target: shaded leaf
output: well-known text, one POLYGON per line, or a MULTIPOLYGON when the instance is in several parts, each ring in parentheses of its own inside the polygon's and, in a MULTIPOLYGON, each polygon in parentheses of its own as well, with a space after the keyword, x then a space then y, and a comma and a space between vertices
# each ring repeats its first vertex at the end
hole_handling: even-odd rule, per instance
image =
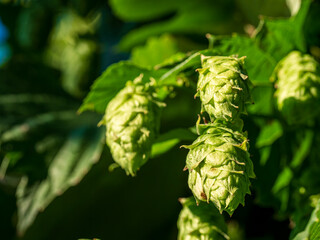
POLYGON ((235 10, 234 6, 230 3, 233 1, 219 1, 213 2, 209 0, 191 0, 170 2, 170 4, 166 5, 167 0, 165 1, 155 1, 141 0, 134 4, 130 3, 126 3, 129 1, 124 0, 122 1, 112 1, 112 6, 118 15, 127 20, 138 19, 140 20, 153 19, 157 16, 166 16, 165 20, 155 22, 132 31, 124 37, 120 43, 120 48, 127 50, 138 44, 140 44, 151 36, 159 35, 165 33, 176 33, 181 34, 185 33, 190 34, 199 34, 203 35, 209 32, 217 34, 227 34, 238 31, 242 31, 241 24, 234 24, 236 20, 233 14, 235 10), (127 10, 131 9, 129 13, 127 10), (122 9, 128 9, 125 11, 122 9), (151 14, 153 11, 154 15, 151 14))
POLYGON ((305 159, 308 155, 311 149, 314 133, 312 130, 307 130, 304 137, 300 144, 299 148, 297 149, 295 153, 292 161, 290 165, 295 168, 296 167, 300 166, 305 159))
POLYGON ((177 9, 183 2, 182 0, 178 0, 174 1, 168 0, 157 1, 151 0, 138 0, 134 1, 126 0, 110 0, 110 4, 115 14, 124 20, 129 21, 143 21, 156 18, 166 13, 177 9))
POLYGON ((39 115, 31 118, 24 122, 24 123, 14 126, 6 131, 3 132, 1 138, 0 138, 2 142, 5 142, 14 140, 21 139, 31 131, 37 128, 42 125, 44 125, 50 123, 54 123, 54 121, 61 120, 70 120, 75 119, 76 115, 74 111, 62 111, 60 112, 51 112, 39 115))
POLYGON ((282 171, 279 175, 272 189, 272 192, 275 193, 279 192, 282 189, 287 186, 288 186, 291 181, 293 177, 293 173, 291 169, 290 168, 286 168, 282 170, 282 171))
POLYGON ((319 61, 320 55, 319 51, 320 52, 319 48, 320 44, 320 13, 319 15, 320 9, 320 2, 318 1, 313 1, 310 7, 306 21, 303 28, 305 36, 306 41, 309 47, 310 46, 311 46, 310 51, 312 55, 314 55, 319 61))
POLYGON ((281 17, 291 16, 289 14, 289 10, 286 3, 286 0, 235 0, 236 3, 239 8, 245 16, 250 22, 252 24, 256 26, 258 24, 260 16, 281 17))
POLYGON ((151 153, 151 157, 155 157, 157 156, 165 153, 171 149, 175 146, 181 141, 186 140, 190 141, 194 141, 197 136, 197 135, 191 132, 190 130, 186 129, 175 129, 170 131, 159 136, 154 144, 153 144, 151 153))
POLYGON ((294 240, 315 240, 320 239, 320 199, 311 215, 310 219, 304 231, 297 234, 293 239, 294 240))
POLYGON ((248 104, 247 106, 247 110, 249 114, 271 116, 273 113, 274 108, 273 107, 273 92, 274 94, 273 88, 270 84, 270 86, 260 86, 258 85, 252 89, 251 93, 254 103, 255 104, 248 104))
POLYGON ((95 129, 80 128, 73 132, 66 141, 53 160, 49 168, 47 178, 38 184, 31 187, 32 188, 27 187, 28 179, 27 177, 23 177, 17 189, 16 196, 17 196, 18 218, 17 230, 22 235, 28 227, 32 224, 39 212, 44 210, 55 198, 63 193, 70 187, 79 183, 84 176, 85 176, 92 166, 95 163, 99 160, 103 147, 104 132, 100 129, 94 128, 95 129))
POLYGON ((275 120, 270 124, 266 125, 262 128, 258 137, 257 138, 256 143, 256 147, 259 148, 272 145, 276 140, 282 136, 283 132, 282 127, 279 121, 275 120))
POLYGON ((266 146, 268 147, 264 147, 260 149, 260 163, 263 167, 266 164, 270 156, 271 152, 271 146, 266 146))

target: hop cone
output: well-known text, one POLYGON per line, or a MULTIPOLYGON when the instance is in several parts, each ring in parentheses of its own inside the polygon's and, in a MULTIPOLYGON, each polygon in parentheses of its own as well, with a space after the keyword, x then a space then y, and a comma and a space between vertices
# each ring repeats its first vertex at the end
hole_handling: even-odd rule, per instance
POLYGON ((251 84, 244 69, 244 58, 229 57, 221 56, 212 56, 208 57, 202 56, 202 69, 199 69, 198 91, 196 96, 199 96, 202 103, 202 109, 208 113, 212 121, 216 119, 231 121, 231 122, 238 118, 242 113, 246 113, 245 108, 245 104, 251 100, 249 89, 249 84, 251 84))
POLYGON ((152 143, 159 128, 159 116, 160 104, 153 95, 153 88, 148 84, 141 84, 141 76, 132 83, 128 85, 117 94, 109 103, 106 110, 105 119, 107 127, 106 136, 108 145, 115 161, 125 170, 127 174, 135 175, 137 170, 149 159, 152 143))
POLYGON ((278 109, 289 124, 303 124, 312 121, 320 112, 320 64, 311 56, 297 51, 293 51, 281 61, 276 68, 273 76, 273 80, 277 80, 277 89, 275 93, 277 100, 278 109))
POLYGON ((194 195, 197 199, 202 201, 213 202, 220 212, 225 211, 231 215, 240 203, 244 205, 245 194, 250 193, 249 187, 250 183, 249 178, 255 177, 253 170, 253 164, 249 157, 249 153, 247 152, 248 142, 245 136, 239 132, 229 129, 220 124, 214 123, 205 125, 206 127, 203 133, 196 139, 192 145, 185 147, 190 149, 186 162, 186 166, 189 170, 189 175, 188 184, 194 195))
POLYGON ((180 202, 182 203, 183 207, 180 213, 178 221, 178 227, 179 231, 178 240, 224 240, 229 238, 226 234, 226 226, 223 217, 213 206, 206 204, 201 204, 197 205, 194 198, 189 198, 185 199, 181 199, 180 202))

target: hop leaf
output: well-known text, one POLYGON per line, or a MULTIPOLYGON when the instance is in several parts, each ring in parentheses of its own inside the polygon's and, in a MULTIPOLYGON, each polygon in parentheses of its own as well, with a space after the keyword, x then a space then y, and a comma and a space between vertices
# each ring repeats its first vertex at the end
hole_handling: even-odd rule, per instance
POLYGON ((244 199, 246 194, 251 192, 249 188, 250 184, 249 178, 254 178, 253 165, 249 157, 248 148, 248 139, 241 133, 228 128, 221 124, 216 122, 205 126, 205 132, 196 139, 192 145, 185 147, 190 149, 186 162, 186 166, 189 170, 189 175, 188 184, 194 195, 197 199, 202 201, 213 202, 220 212, 225 211, 231 215, 240 203, 244 206, 244 199))
POLYGON ((114 160, 125 170, 127 174, 134 176, 141 166, 146 163, 150 155, 152 143, 159 129, 159 111, 162 104, 158 102, 156 97, 154 95, 154 89, 150 83, 144 84, 142 82, 142 74, 132 82, 129 82, 126 87, 119 92, 109 103, 106 109, 105 120, 107 127, 106 134, 107 142, 114 160))
POLYGON ((216 119, 224 120, 232 122, 239 117, 241 113, 246 113, 245 108, 245 103, 250 102, 251 98, 249 88, 250 82, 244 68, 244 57, 240 58, 220 56, 202 56, 202 69, 199 69, 198 91, 196 96, 199 96, 202 103, 202 109, 208 113, 212 121, 216 119))
POLYGON ((229 239, 228 235, 225 233, 227 229, 222 215, 212 206, 208 204, 201 204, 197 205, 194 198, 187 198, 185 199, 179 199, 183 206, 183 208, 180 213, 178 221, 178 227, 179 231, 178 240, 197 240, 201 239, 212 240, 222 240, 229 239))
POLYGON ((306 124, 313 121, 313 120, 320 112, 320 64, 311 56, 297 51, 293 51, 278 63, 273 75, 272 80, 277 81, 276 84, 277 89, 275 93, 277 100, 277 105, 279 110, 289 125, 296 124, 306 124))

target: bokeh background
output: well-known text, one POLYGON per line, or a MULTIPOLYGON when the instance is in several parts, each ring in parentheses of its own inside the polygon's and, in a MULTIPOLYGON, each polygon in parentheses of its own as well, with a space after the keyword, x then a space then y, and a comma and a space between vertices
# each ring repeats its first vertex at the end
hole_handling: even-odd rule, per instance
MULTIPOLYGON (((65 240, 85 238, 145 240, 176 239, 177 235, 176 221, 181 208, 178 199, 192 195, 187 185, 187 173, 182 171, 185 163, 186 151, 177 146, 163 155, 156 156, 145 165, 134 178, 125 175, 124 171, 118 168, 111 171, 113 160, 104 142, 104 127, 96 127, 103 116, 90 111, 76 114, 91 85, 108 66, 121 60, 132 59, 137 64, 148 68, 154 66, 175 53, 205 49, 208 45, 207 33, 218 35, 240 34, 251 36, 259 23, 260 15, 288 18, 298 10, 298 1, 286 0, 129 0, 0 0, 0 218, 0 239, 46 240, 55 239, 65 240)), ((246 212, 241 206, 228 222, 230 231, 235 231, 234 239, 287 239, 290 231, 289 219, 275 219, 273 209, 254 205, 254 194, 246 199, 246 212)), ((175 98, 168 98, 166 110, 162 117, 161 133, 172 129, 192 127, 196 121, 200 106, 194 103, 192 88, 175 91, 175 98)), ((256 133, 252 130, 253 139, 256 133)))

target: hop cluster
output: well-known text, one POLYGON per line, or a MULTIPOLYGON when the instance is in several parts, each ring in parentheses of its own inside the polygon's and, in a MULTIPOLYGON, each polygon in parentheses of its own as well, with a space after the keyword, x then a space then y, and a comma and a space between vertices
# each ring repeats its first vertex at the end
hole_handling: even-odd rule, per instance
POLYGON ((179 231, 178 240, 222 240, 229 239, 226 233, 226 226, 223 218, 217 210, 211 208, 211 206, 207 204, 201 204, 198 206, 193 198, 189 198, 185 199, 180 199, 181 204, 182 202, 183 208, 180 213, 178 221, 178 227, 179 231))
POLYGON ((277 100, 277 105, 279 110, 288 123, 289 124, 305 124, 313 120, 320 112, 320 64, 311 56, 297 51, 293 51, 282 60, 280 62, 276 68, 272 80, 277 81, 276 83, 277 89, 275 93, 277 100))
POLYGON ((154 95, 154 89, 149 83, 145 84, 141 83, 142 76, 139 76, 133 83, 131 82, 116 95, 109 103, 106 109, 105 120, 107 126, 106 137, 108 146, 115 161, 125 170, 127 174, 134 176, 141 166, 146 163, 150 155, 152 143, 159 128, 159 112, 161 104, 154 95))
POLYGON ((247 138, 242 133, 229 129, 222 124, 214 123, 206 127, 203 133, 189 146, 184 146, 190 150, 187 156, 186 166, 189 170, 189 175, 188 184, 194 195, 197 199, 202 201, 213 202, 220 212, 225 211, 231 215, 240 203, 244 206, 244 199, 246 194, 251 192, 249 188, 250 184, 249 178, 255 177, 253 170, 253 165, 247 150, 248 146, 247 138))
POLYGON ((198 89, 197 95, 199 96, 202 103, 202 109, 208 113, 212 121, 216 119, 220 119, 233 122, 232 121, 239 118, 240 114, 246 113, 245 108, 245 104, 251 101, 249 86, 250 82, 244 68, 244 58, 229 57, 221 56, 209 56, 211 57, 202 56, 202 68, 198 70, 199 72, 199 78, 197 87, 198 89))
POLYGON ((210 118, 211 122, 207 124, 197 124, 199 136, 190 146, 183 146, 189 149, 186 162, 186 167, 189 171, 189 175, 188 184, 194 195, 197 200, 209 202, 213 202, 220 212, 227 211, 231 216, 240 203, 244 205, 245 194, 250 193, 250 183, 249 178, 255 177, 253 170, 253 165, 248 152, 248 141, 245 134, 242 132, 243 122, 240 117, 245 112, 245 104, 251 100, 249 85, 251 84, 245 71, 244 66, 244 58, 216 56, 202 56, 202 67, 199 71, 198 90, 197 95, 199 95, 202 103, 202 110, 207 112, 210 118))

